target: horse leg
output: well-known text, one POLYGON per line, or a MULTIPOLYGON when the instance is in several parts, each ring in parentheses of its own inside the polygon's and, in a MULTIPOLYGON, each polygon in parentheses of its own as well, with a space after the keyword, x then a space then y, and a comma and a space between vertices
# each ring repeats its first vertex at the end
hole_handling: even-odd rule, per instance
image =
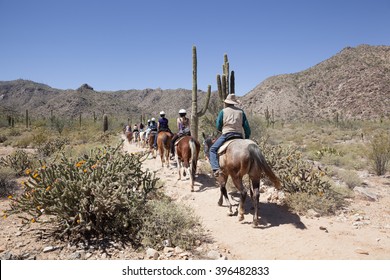
POLYGON ((163 147, 160 145, 158 148, 158 150, 160 154, 161 162, 163 168, 164 166, 164 154, 163 147))
POLYGON ((232 176, 232 180, 234 184, 240 193, 240 201, 238 211, 239 217, 239 221, 243 221, 244 219, 245 210, 244 207, 247 194, 247 193, 243 185, 242 178, 236 175, 237 176, 232 176))
POLYGON ((181 174, 182 164, 180 160, 178 158, 176 153, 176 157, 175 155, 176 159, 178 172, 179 177, 178 180, 181 180, 181 174))
POLYGON ((260 183, 259 179, 253 180, 252 178, 252 190, 253 188, 252 194, 253 192, 252 200, 254 208, 253 225, 253 227, 257 227, 259 222, 258 217, 258 210, 260 193, 259 191, 260 183))
POLYGON ((168 146, 169 147, 165 147, 165 152, 166 166, 169 167, 169 163, 170 159, 169 160, 170 147, 168 146))
POLYGON ((221 174, 218 179, 218 182, 220 186, 220 197, 218 203, 219 206, 222 206, 223 202, 223 198, 225 198, 225 202, 227 203, 229 208, 228 211, 228 215, 231 216, 233 215, 232 206, 232 205, 228 197, 226 188, 226 184, 228 177, 227 175, 221 174))

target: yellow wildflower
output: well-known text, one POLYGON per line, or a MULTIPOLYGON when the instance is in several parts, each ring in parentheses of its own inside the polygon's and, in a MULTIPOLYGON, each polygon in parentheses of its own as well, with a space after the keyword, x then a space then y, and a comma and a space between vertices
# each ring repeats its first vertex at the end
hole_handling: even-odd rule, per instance
POLYGON ((4 213, 3 218, 6 219, 7 217, 6 213, 5 215, 4 213))
POLYGON ((46 191, 49 191, 51 188, 51 186, 48 186, 46 189, 46 191))
POLYGON ((31 221, 31 223, 35 223, 36 222, 35 218, 32 218, 31 221))
POLYGON ((38 172, 35 172, 33 176, 34 179, 38 177, 39 176, 38 172))
POLYGON ((87 161, 84 160, 79 161, 77 164, 76 162, 76 167, 80 167, 87 161))
POLYGON ((31 171, 30 169, 26 169, 25 174, 28 175, 32 172, 31 171))
POLYGON ((87 169, 82 170, 85 172, 83 173, 87 173, 87 169))
POLYGON ((37 208, 39 211, 41 208, 41 206, 38 205, 37 208))
POLYGON ((10 195, 9 194, 8 199, 12 199, 12 195, 10 195))
POLYGON ((80 224, 80 219, 79 220, 78 218, 77 223, 80 224))
POLYGON ((42 169, 46 169, 46 165, 44 165, 40 168, 42 169))

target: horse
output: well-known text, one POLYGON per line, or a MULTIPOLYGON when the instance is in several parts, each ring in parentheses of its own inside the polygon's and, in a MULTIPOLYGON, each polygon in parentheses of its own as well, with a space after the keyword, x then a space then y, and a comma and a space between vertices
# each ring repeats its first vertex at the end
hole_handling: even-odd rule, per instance
POLYGON ((154 146, 154 142, 155 136, 157 133, 157 131, 151 131, 148 136, 148 140, 147 138, 148 143, 148 147, 149 153, 152 153, 152 157, 156 159, 157 153, 153 146, 154 146))
POLYGON ((132 136, 132 132, 130 131, 126 131, 125 133, 126 139, 127 139, 130 144, 131 142, 133 137, 132 136))
POLYGON ((175 159, 177 163, 179 178, 178 180, 181 180, 181 172, 183 168, 183 176, 186 177, 186 169, 190 176, 191 184, 191 192, 195 191, 194 190, 194 184, 198 158, 199 157, 200 145, 199 141, 194 138, 190 136, 183 136, 176 141, 175 146, 175 159))
POLYGON ((145 147, 146 143, 146 130, 144 130, 140 132, 139 135, 139 146, 143 148, 145 147))
POLYGON ((133 131, 133 135, 134 135, 133 139, 133 143, 136 144, 139 142, 139 131, 137 130, 135 131, 133 131))
MULTIPOLYGON (((254 228, 258 226, 258 209, 260 193, 259 190, 260 184, 260 180, 266 176, 274 185, 276 189, 281 189, 281 184, 279 179, 274 173, 261 152, 259 147, 254 141, 247 139, 233 139, 228 145, 224 151, 220 154, 221 149, 218 150, 221 174, 216 178, 220 188, 221 193, 218 203, 221 207, 223 202, 223 196, 229 207, 228 215, 233 215, 232 206, 227 195, 226 184, 228 177, 231 176, 234 185, 240 193, 240 199, 238 212, 240 221, 244 221, 244 205, 247 194, 242 179, 244 175, 249 175, 252 185, 250 189, 250 193, 254 207, 253 224, 254 228)), ((205 151, 208 151, 212 144, 212 139, 203 134, 205 147, 206 145, 205 151)))
POLYGON ((161 158, 162 166, 163 168, 164 166, 164 162, 166 162, 166 166, 169 167, 169 161, 170 145, 172 137, 172 134, 168 131, 160 131, 157 136, 157 144, 159 153, 161 158))

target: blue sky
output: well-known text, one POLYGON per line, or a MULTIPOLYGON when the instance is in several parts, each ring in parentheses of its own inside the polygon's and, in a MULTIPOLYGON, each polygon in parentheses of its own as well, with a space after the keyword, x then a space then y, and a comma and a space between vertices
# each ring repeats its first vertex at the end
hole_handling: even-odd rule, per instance
POLYGON ((390 0, 329 0, 325 1, 307 0, 234 0, 192 0, 138 0, 101 0, 0 0, 0 80, 28 79, 62 89, 75 89, 86 82, 97 90, 117 90, 155 88, 169 89, 192 88, 192 45, 197 46, 198 66, 198 89, 206 90, 209 83, 216 91, 216 75, 222 72, 223 54, 228 53, 231 70, 235 70, 237 95, 244 95, 265 79, 275 75, 302 71, 334 55, 347 46, 354 47, 361 44, 380 45, 390 45, 390 0))

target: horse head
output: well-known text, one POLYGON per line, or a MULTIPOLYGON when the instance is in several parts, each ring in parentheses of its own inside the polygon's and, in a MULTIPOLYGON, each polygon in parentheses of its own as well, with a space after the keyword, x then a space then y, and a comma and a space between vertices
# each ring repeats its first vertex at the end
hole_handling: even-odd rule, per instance
POLYGON ((202 131, 203 142, 203 146, 204 154, 207 159, 209 159, 209 152, 210 148, 218 138, 217 134, 216 133, 210 134, 212 135, 207 135, 203 132, 202 131))

